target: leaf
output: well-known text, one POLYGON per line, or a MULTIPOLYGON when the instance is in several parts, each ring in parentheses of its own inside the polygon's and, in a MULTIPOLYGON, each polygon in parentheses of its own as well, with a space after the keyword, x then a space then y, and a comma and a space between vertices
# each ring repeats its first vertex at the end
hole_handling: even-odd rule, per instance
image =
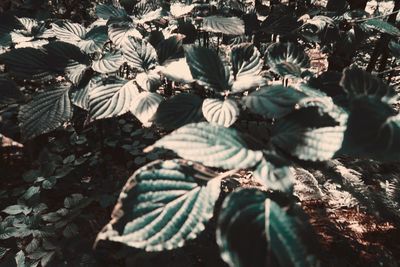
POLYGON ((78 42, 77 45, 80 49, 86 53, 93 53, 97 51, 101 51, 104 45, 108 40, 108 30, 107 26, 96 26, 90 30, 81 41, 78 42))
POLYGON ((95 8, 96 15, 97 17, 108 20, 109 19, 112 17, 122 17, 127 16, 125 9, 116 7, 116 6, 111 5, 99 4, 100 5, 96 5, 96 10, 95 8))
POLYGON ((193 239, 205 229, 205 223, 213 216, 214 206, 220 194, 220 180, 216 179, 207 182, 194 178, 198 176, 204 176, 198 165, 180 160, 169 160, 167 161, 156 161, 141 168, 132 175, 124 187, 113 213, 113 218, 98 236, 96 240, 109 240, 126 244, 126 245, 151 251, 157 251, 174 249, 183 246, 186 241, 193 239))
POLYGON ((270 154, 265 155, 265 157, 257 166, 253 174, 255 178, 260 180, 268 189, 289 193, 293 193, 293 188, 295 179, 293 173, 289 167, 289 163, 281 157, 275 154, 270 153, 270 154))
POLYGON ((396 102, 398 98, 397 94, 393 87, 387 85, 380 79, 363 70, 356 67, 345 68, 340 84, 343 88, 347 94, 350 100, 357 98, 366 96, 370 98, 375 98, 387 103, 392 104, 396 102))
POLYGON ((205 165, 211 167, 216 167, 228 169, 236 169, 252 167, 262 158, 262 152, 249 149, 244 141, 236 130, 222 127, 223 126, 212 125, 206 122, 188 124, 163 137, 154 144, 154 147, 164 148, 172 150, 180 156, 186 159, 200 162, 205 165))
POLYGON ((77 23, 73 23, 66 21, 60 21, 60 22, 52 24, 52 29, 55 34, 56 38, 60 40, 66 42, 78 42, 84 38, 86 34, 86 28, 85 28, 81 25, 77 23))
POLYGON ((142 36, 139 31, 135 29, 133 23, 122 22, 120 23, 114 23, 110 25, 109 24, 108 33, 109 37, 112 42, 119 48, 127 41, 129 36, 135 37, 140 39, 143 37, 142 36))
POLYGON ((137 74, 136 78, 136 82, 143 90, 151 92, 155 92, 160 88, 161 82, 161 78, 157 70, 153 69, 148 72, 144 72, 137 74))
POLYGON ((184 37, 183 35, 173 35, 167 39, 162 41, 158 44, 157 51, 158 58, 159 64, 163 64, 166 60, 170 59, 174 59, 183 56, 183 50, 182 41, 184 37))
POLYGON ((185 49, 185 53, 187 62, 191 71, 193 78, 196 79, 199 84, 209 89, 211 89, 217 92, 222 92, 230 89, 231 85, 230 76, 230 70, 228 66, 223 63, 221 59, 215 51, 209 48, 201 47, 190 46, 185 49))
POLYGON ((312 115, 308 110, 300 110, 285 117, 278 121, 273 127, 272 132, 271 143, 290 154, 302 160, 321 161, 331 159, 341 147, 345 128, 344 126, 326 126, 312 127, 308 121, 313 120, 312 115))
POLYGON ((140 94, 136 96, 131 105, 130 110, 133 115, 138 118, 145 127, 149 127, 152 123, 151 120, 156 112, 159 105, 163 98, 162 96, 156 93, 148 92, 141 92, 140 94))
POLYGON ((280 267, 281 266, 289 267, 300 266, 309 267, 318 266, 319 263, 314 253, 316 241, 314 234, 304 213, 298 206, 293 206, 288 209, 287 207, 282 207, 274 201, 267 199, 265 205, 267 236, 269 247, 275 255, 280 267))
POLYGON ((167 130, 172 130, 180 127, 188 123, 197 122, 201 121, 203 118, 201 107, 202 107, 203 100, 199 97, 193 94, 181 93, 161 102, 154 117, 154 121, 156 125, 161 127, 167 130))
POLYGON ((266 258, 267 242, 265 230, 265 207, 264 203, 267 196, 265 192, 253 188, 251 189, 240 189, 228 195, 224 201, 219 215, 216 234, 217 242, 220 248, 221 254, 221 258, 232 267, 261 267, 266 266, 266 258))
MULTIPOLYGON (((0 222, 0 240, 4 240, 13 237, 13 234, 16 228, 10 227, 4 222, 0 222)), ((18 209, 12 208, 12 210, 16 210, 18 209)), ((12 213, 11 215, 13 215, 12 213)), ((0 258, 1 260, 1 256, 0 258)))
POLYGON ((240 19, 236 17, 231 17, 213 16, 203 17, 203 23, 202 27, 204 31, 212 32, 216 33, 220 33, 228 35, 244 35, 245 31, 244 24, 243 20, 240 19))
POLYGON ((24 205, 11 205, 1 211, 3 212, 10 215, 14 215, 21 214, 21 213, 26 215, 30 213, 32 210, 32 209, 24 205))
POLYGON ((307 68, 310 66, 310 62, 309 58, 302 48, 297 45, 293 43, 274 43, 268 47, 265 56, 265 60, 266 64, 270 66, 273 71, 282 76, 290 74, 296 76, 300 76, 301 72, 300 73, 301 68, 307 68))
POLYGON ((397 58, 398 60, 400 57, 400 43, 393 40, 391 40, 388 45, 388 47, 393 56, 397 58))
POLYGON ((149 70, 153 68, 158 64, 157 59, 157 54, 155 50, 146 40, 133 37, 128 37, 122 45, 121 50, 127 62, 132 68, 136 69, 141 72, 149 70))
POLYGON ((94 87, 98 86, 102 82, 100 77, 94 76, 84 88, 81 88, 74 92, 71 99, 73 104, 85 110, 89 110, 89 91, 94 87))
POLYGON ((399 115, 395 115, 395 113, 391 106, 376 99, 364 97, 354 99, 351 105, 348 121, 343 143, 343 147, 339 154, 352 155, 359 157, 368 157, 383 161, 393 161, 398 160, 400 153, 399 147, 400 133, 400 119, 399 115))
POLYGON ((5 256, 10 249, 11 248, 0 247, 0 260, 5 256))
POLYGON ((71 238, 78 235, 79 233, 79 229, 77 225, 73 223, 69 223, 65 228, 63 231, 63 236, 67 238, 71 238))
POLYGON ((177 60, 169 60, 163 64, 165 65, 163 66, 159 66, 158 68, 162 74, 168 78, 169 79, 173 81, 185 83, 191 83, 195 81, 192 75, 188 64, 186 60, 186 58, 181 58, 177 60))
POLYGON ((259 90, 253 92, 243 99, 244 103, 252 112, 268 117, 266 118, 280 118, 292 112, 295 108, 297 103, 302 99, 306 98, 307 95, 291 87, 285 87, 281 85, 275 85, 271 86, 267 86, 263 87, 259 90))
POLYGON ((296 16, 294 16, 291 14, 281 14, 281 12, 272 12, 261 24, 261 31, 262 31, 266 33, 284 36, 289 35, 295 31, 301 24, 298 20, 296 16))
POLYGON ((92 69, 97 72, 105 74, 108 73, 112 73, 117 71, 125 61, 125 60, 121 53, 112 54, 110 53, 106 53, 102 58, 98 60, 94 60, 92 63, 92 69))
POLYGON ((76 193, 69 196, 64 199, 64 207, 68 209, 71 209, 79 205, 84 199, 83 195, 78 193, 76 193))
POLYGON ((100 119, 119 116, 129 111, 130 106, 135 97, 138 93, 138 90, 135 84, 131 81, 128 81, 118 78, 108 80, 105 84, 100 84, 90 89, 89 94, 89 110, 90 114, 93 119, 100 119))
POLYGON ((15 103, 20 101, 24 99, 24 96, 19 89, 18 89, 16 84, 12 81, 4 79, 0 79, 0 105, 6 104, 6 105, 15 103))
POLYGON ((19 120, 21 123, 22 135, 24 139, 31 139, 37 136, 54 130, 72 118, 72 108, 68 93, 69 93, 70 86, 62 86, 37 94, 28 104, 21 106, 19 114, 19 120))
POLYGON ((203 101, 202 110, 204 116, 208 122, 216 124, 221 126, 228 127, 232 125, 237 119, 240 113, 239 107, 235 101, 229 99, 223 100, 208 98, 203 101))
POLYGON ((391 24, 385 21, 379 19, 375 19, 371 18, 373 19, 368 19, 362 23, 362 25, 376 30, 380 32, 395 36, 395 37, 399 37, 400 35, 400 31, 398 28, 391 24))
POLYGON ((15 49, 0 55, 0 62, 6 65, 9 72, 14 75, 21 79, 48 80, 52 79, 55 72, 48 64, 48 60, 49 56, 47 52, 42 50, 31 48, 21 48, 15 49))

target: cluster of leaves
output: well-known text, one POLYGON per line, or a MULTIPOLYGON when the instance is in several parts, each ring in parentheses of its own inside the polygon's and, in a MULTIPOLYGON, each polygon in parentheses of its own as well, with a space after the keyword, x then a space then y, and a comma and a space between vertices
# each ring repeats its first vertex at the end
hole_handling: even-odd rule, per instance
MULTIPOLYGON (((346 62, 340 62, 361 45, 378 31, 394 38, 389 46, 394 56, 398 56, 400 31, 396 27, 361 10, 350 11, 343 7, 325 9, 308 6, 277 4, 266 6, 256 1, 123 1, 97 5, 95 9, 96 20, 87 26, 60 18, 41 20, 5 14, 0 14, 0 63, 6 67, 0 81, 0 104, 9 112, 14 111, 16 102, 22 140, 27 141, 69 124, 77 125, 76 118, 83 113, 86 117, 84 125, 95 121, 130 114, 142 124, 155 130, 172 131, 146 150, 157 148, 172 150, 183 159, 155 161, 137 170, 124 187, 109 223, 98 236, 98 240, 111 240, 149 251, 176 249, 199 234, 213 215, 215 206, 220 195, 221 182, 240 169, 249 169, 260 186, 253 189, 241 189, 233 192, 224 200, 217 224, 217 240, 223 259, 231 266, 262 266, 269 264, 284 266, 316 266, 319 261, 309 239, 303 237, 310 232, 302 211, 292 196, 294 178, 290 167, 302 161, 319 162, 341 156, 362 157, 385 161, 397 160, 399 156, 400 119, 392 106, 397 100, 395 89, 359 67, 351 66, 342 70, 346 62), (326 72, 314 73, 310 67, 310 60, 305 50, 315 46, 332 56, 334 61, 326 72), (240 122, 252 119, 266 122, 266 136, 260 136, 251 131, 238 131, 240 122), (214 168, 229 170, 221 175, 214 168), (256 250, 248 244, 258 244, 256 250)), ((4 231, 20 232, 18 225, 33 234, 36 249, 26 250, 30 263, 46 265, 55 253, 46 239, 32 230, 41 229, 35 219, 35 208, 22 202, 3 210, 11 216, 4 221, 4 231), (28 223, 22 223, 18 215, 31 215, 28 223)), ((51 188, 57 180, 74 168, 70 166, 86 161, 73 155, 62 160, 63 169, 56 165, 45 178, 35 175, 35 184, 27 192, 38 193, 40 188, 51 188)), ((67 206, 59 211, 41 215, 47 226, 69 232, 64 226, 58 227, 74 210, 65 213, 67 206)), ((137 143, 123 147, 133 155, 140 155, 137 143)))

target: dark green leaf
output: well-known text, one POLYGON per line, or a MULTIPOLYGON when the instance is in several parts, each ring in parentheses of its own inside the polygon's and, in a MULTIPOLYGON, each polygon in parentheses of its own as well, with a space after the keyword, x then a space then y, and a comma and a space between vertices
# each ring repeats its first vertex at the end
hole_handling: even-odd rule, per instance
POLYGON ((186 241, 194 238, 204 230, 204 226, 213 215, 214 207, 220 192, 220 180, 216 179, 207 182, 196 179, 196 176, 211 178, 210 171, 204 172, 202 166, 180 160, 170 160, 168 161, 157 161, 149 164, 136 171, 128 181, 123 189, 113 213, 112 220, 97 237, 98 240, 109 240, 123 243, 130 246, 151 251, 169 250, 183 246, 186 241))
POLYGON ((234 17, 208 16, 210 17, 207 17, 203 18, 203 30, 216 33, 220 33, 228 35, 242 35, 245 33, 244 22, 240 18, 234 17))
POLYGON ((362 25, 374 29, 383 33, 385 33, 398 37, 400 36, 400 30, 395 26, 385 21, 378 19, 369 19, 362 23, 362 25))
POLYGON ((122 17, 127 16, 125 9, 117 7, 116 7, 112 5, 98 4, 100 5, 96 5, 96 16, 103 19, 107 19, 107 20, 112 17, 122 17))
POLYGON ((230 89, 231 85, 230 76, 230 71, 229 66, 225 64, 214 50, 204 47, 200 47, 190 46, 185 49, 185 53, 187 62, 191 71, 193 78, 197 80, 198 83, 206 87, 206 88, 214 90, 218 92, 223 92, 230 89))
POLYGON ((210 124, 206 122, 188 124, 182 127, 157 141, 153 146, 172 150, 182 157, 186 159, 200 162, 207 166, 225 168, 225 169, 246 168, 256 165, 261 160, 263 155, 261 151, 252 150, 248 148, 245 142, 236 130, 210 124))
POLYGON ((24 99, 24 96, 13 81, 8 80, 4 79, 0 79, 0 105, 7 104, 11 104, 20 101, 24 99))
POLYGON ((21 123, 22 134, 25 139, 31 139, 41 134, 47 133, 57 128, 69 120, 72 116, 72 107, 68 93, 71 86, 66 86, 62 87, 54 88, 48 91, 38 94, 27 104, 21 107, 19 115, 19 119, 21 123))
POLYGON ((157 52, 159 64, 163 64, 166 60, 170 59, 174 59, 183 56, 183 50, 182 41, 184 37, 185 36, 179 35, 173 35, 167 39, 160 42, 157 49, 157 52))

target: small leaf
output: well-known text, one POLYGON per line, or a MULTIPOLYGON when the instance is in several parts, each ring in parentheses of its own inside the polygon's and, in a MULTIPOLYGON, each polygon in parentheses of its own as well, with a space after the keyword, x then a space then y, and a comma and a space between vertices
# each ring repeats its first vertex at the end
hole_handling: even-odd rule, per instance
POLYGON ((5 256, 10 249, 11 248, 0 247, 0 260, 5 256))
POLYGON ((20 108, 19 117, 20 123, 21 121, 22 134, 25 139, 31 139, 41 134, 47 133, 57 128, 72 118, 72 106, 68 95, 70 87, 68 85, 63 87, 58 87, 42 93, 37 94, 32 100, 32 101, 20 108))
POLYGON ((182 127, 157 141, 153 146, 172 150, 182 157, 186 159, 200 162, 207 166, 214 167, 218 167, 227 169, 246 168, 251 167, 258 163, 262 157, 262 152, 249 149, 244 141, 236 130, 210 124, 205 122, 189 124, 182 127))
POLYGON ((364 26, 368 26, 366 27, 371 28, 383 33, 386 33, 393 36, 398 37, 400 36, 400 30, 395 26, 385 21, 378 19, 368 19, 361 24, 364 26))
POLYGON ((128 181, 123 189, 113 213, 112 220, 98 236, 96 240, 109 240, 123 243, 129 246, 145 249, 147 251, 157 251, 174 249, 183 246, 186 241, 194 238, 203 231, 208 220, 213 216, 214 206, 219 196, 220 190, 220 180, 212 180, 207 183, 194 177, 204 175, 198 165, 180 160, 171 160, 167 161, 157 161, 149 164, 136 171, 128 181))
POLYGON ((243 20, 240 19, 236 17, 230 17, 214 16, 211 16, 203 18, 203 30, 216 33, 220 33, 228 35, 244 35, 245 31, 244 24, 243 20))
POLYGON ((13 205, 9 206, 1 211, 3 212, 10 215, 14 215, 21 214, 21 213, 26 215, 30 213, 32 210, 32 209, 24 205, 13 205))
POLYGON ((340 84, 346 92, 351 100, 355 98, 366 96, 370 98, 375 98, 379 99, 384 102, 391 104, 395 103, 397 101, 398 97, 393 87, 387 85, 380 79, 363 70, 356 67, 345 68, 340 84))
POLYGON ((231 126, 237 119, 240 113, 239 107, 235 101, 229 99, 225 100, 221 100, 217 99, 208 98, 203 101, 202 110, 204 116, 208 122, 227 127, 231 126))
POLYGON ((113 79, 107 80, 105 84, 100 84, 90 89, 89 94, 89 108, 90 114, 93 119, 100 119, 119 116, 129 111, 130 106, 133 100, 134 100, 134 96, 138 94, 138 90, 136 86, 132 81, 127 81, 119 78, 117 79, 113 79))
POLYGON ((196 79, 199 84, 206 87, 206 88, 214 90, 218 92, 222 92, 230 89, 231 85, 230 76, 230 70, 228 66, 223 63, 221 59, 215 51, 208 48, 202 47, 198 47, 190 46, 185 49, 185 53, 187 62, 191 71, 193 78, 196 79))
POLYGON ((265 192, 252 188, 254 189, 240 189, 228 195, 224 201, 219 215, 216 236, 221 253, 221 258, 232 267, 261 267, 266 266, 266 258, 267 242, 265 230, 265 207, 264 203, 267 196, 265 192))
POLYGON ((141 92, 140 94, 136 96, 131 105, 130 110, 131 113, 138 118, 145 127, 149 127, 152 124, 151 120, 156 112, 159 105, 163 98, 162 96, 156 93, 148 92, 141 92))
POLYGON ((123 54, 128 63, 132 68, 136 69, 140 72, 147 71, 153 68, 158 64, 157 59, 157 54, 155 50, 146 40, 133 37, 128 37, 124 42, 121 48, 123 54))
POLYGON ((179 94, 161 102, 154 117, 154 122, 159 126, 167 130, 172 130, 180 127, 188 123, 197 122, 203 119, 202 111, 201 109, 203 101, 201 98, 193 94, 183 93, 179 94))
POLYGON ((301 72, 301 68, 307 68, 310 66, 310 62, 309 58, 302 48, 297 45, 293 43, 274 43, 268 47, 266 52, 265 57, 266 64, 270 66, 273 71, 282 76, 290 74, 296 76, 300 76, 301 72))
POLYGON ((294 110, 297 103, 302 99, 306 98, 307 95, 291 87, 285 87, 281 85, 276 85, 270 86, 263 87, 259 90, 253 92, 244 98, 244 104, 253 112, 267 117, 268 118, 280 118, 288 114, 294 110))

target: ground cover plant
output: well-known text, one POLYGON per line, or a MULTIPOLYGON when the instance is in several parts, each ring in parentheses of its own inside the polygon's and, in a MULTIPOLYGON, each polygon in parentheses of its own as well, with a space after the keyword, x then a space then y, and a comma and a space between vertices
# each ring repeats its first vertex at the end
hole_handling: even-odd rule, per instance
POLYGON ((400 180, 400 121, 398 105, 400 34, 396 17, 400 8, 400 1, 246 1, 242 0, 190 1, 137 0, 91 1, 58 0, 50 1, 11 0, 0 3, 0 174, 0 266, 241 266, 399 266, 400 180))

